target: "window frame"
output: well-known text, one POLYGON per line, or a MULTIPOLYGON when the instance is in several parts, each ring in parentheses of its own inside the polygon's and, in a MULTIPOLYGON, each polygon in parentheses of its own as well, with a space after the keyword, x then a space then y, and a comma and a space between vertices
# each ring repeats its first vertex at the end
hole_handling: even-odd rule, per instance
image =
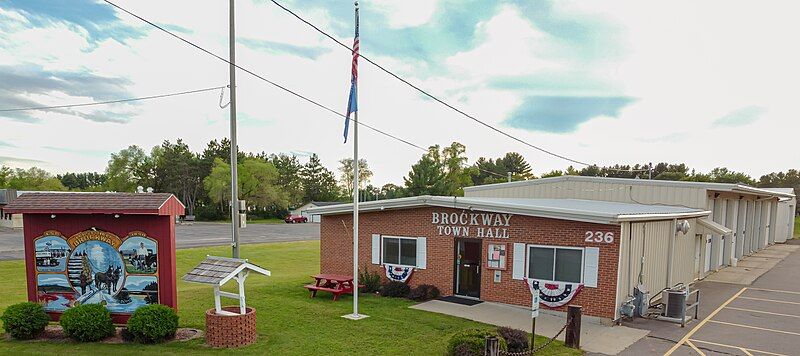
POLYGON ((417 237, 396 236, 390 235, 380 235, 381 238, 380 243, 380 261, 382 266, 386 264, 384 260, 384 238, 394 239, 398 239, 398 262, 402 260, 402 245, 399 240, 413 240, 415 248, 414 251, 414 265, 406 265, 398 263, 396 264, 389 263, 394 266, 416 268, 419 261, 417 261, 418 241, 417 237))
POLYGON ((530 270, 530 264, 531 248, 545 248, 553 250, 553 278, 555 278, 557 258, 556 250, 559 249, 574 250, 578 250, 581 252, 580 281, 576 282, 552 280, 541 280, 546 282, 561 283, 575 283, 584 284, 585 261, 586 257, 585 251, 585 247, 566 246, 550 245, 526 244, 525 269, 525 278, 532 278, 529 276, 530 270))

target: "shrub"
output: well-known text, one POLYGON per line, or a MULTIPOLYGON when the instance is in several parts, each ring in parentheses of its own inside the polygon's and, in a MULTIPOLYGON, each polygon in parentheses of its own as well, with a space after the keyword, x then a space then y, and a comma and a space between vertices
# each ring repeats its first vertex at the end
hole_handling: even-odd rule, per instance
POLYGON ((507 345, 509 352, 523 352, 528 350, 529 344, 529 336, 525 331, 508 327, 498 327, 497 332, 505 341, 507 345))
POLYGON ((410 287, 406 284, 402 282, 396 281, 390 281, 382 286, 381 291, 381 296, 392 297, 399 297, 404 298, 408 296, 410 292, 410 287))
POLYGON ((3 322, 3 327, 13 338, 23 340, 34 338, 43 332, 50 320, 49 316, 45 311, 42 305, 30 302, 25 302, 12 305, 8 307, 0 318, 3 322))
POLYGON ((363 272, 359 273, 359 283, 365 285, 362 289, 363 292, 370 293, 379 292, 381 285, 381 275, 378 273, 372 273, 364 266, 363 272))
POLYGON ((423 284, 418 286, 410 291, 408 298, 417 301, 425 301, 437 298, 440 296, 440 290, 435 286, 427 284, 423 284))
POLYGON ((60 323, 64 331, 65 335, 77 341, 86 342, 98 341, 115 334, 115 329, 109 312, 103 305, 97 304, 84 304, 66 310, 61 316, 60 323))
POLYGON ((494 331, 481 329, 467 329, 452 335, 448 343, 447 354, 452 356, 461 355, 470 355, 469 352, 474 355, 482 355, 484 350, 486 337, 491 336, 499 337, 498 338, 499 345, 501 350, 507 350, 507 346, 505 340, 494 331))
POLYGON ((134 337, 138 341, 144 343, 157 343, 174 337, 178 326, 178 317, 174 310, 166 306, 158 304, 153 304, 138 308, 132 315, 128 321, 127 329, 134 337))

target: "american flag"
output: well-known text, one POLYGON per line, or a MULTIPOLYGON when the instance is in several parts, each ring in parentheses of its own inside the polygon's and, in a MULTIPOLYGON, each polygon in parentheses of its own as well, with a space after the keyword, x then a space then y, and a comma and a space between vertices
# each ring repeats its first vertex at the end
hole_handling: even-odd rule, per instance
POLYGON ((355 35, 354 39, 351 75, 351 87, 349 97, 344 129, 344 141, 346 144, 348 135, 350 118, 351 113, 356 112, 358 108, 357 101, 357 88, 358 68, 359 46, 359 24, 358 7, 355 10, 355 35))

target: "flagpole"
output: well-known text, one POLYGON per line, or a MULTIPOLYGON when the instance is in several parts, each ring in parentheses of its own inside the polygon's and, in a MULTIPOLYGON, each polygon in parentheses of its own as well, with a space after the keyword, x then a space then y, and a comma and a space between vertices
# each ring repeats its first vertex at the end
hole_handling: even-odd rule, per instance
MULTIPOLYGON (((358 313, 359 281, 358 269, 359 245, 359 167, 358 144, 358 110, 353 111, 354 117, 353 123, 354 127, 353 134, 353 227, 353 313, 343 317, 350 319, 357 320, 369 317, 366 315, 362 315, 358 313)), ((354 3, 355 9, 356 39, 358 37, 358 27, 359 15, 358 0, 354 3)), ((353 103, 357 103, 357 97, 358 93, 357 86, 357 81, 353 81, 354 88, 351 99, 353 103)), ((354 59, 353 65, 355 66, 357 62, 357 48, 354 48, 354 59)), ((348 110, 350 110, 350 104, 348 104, 348 110)), ((358 46, 354 43, 354 47, 358 46)))

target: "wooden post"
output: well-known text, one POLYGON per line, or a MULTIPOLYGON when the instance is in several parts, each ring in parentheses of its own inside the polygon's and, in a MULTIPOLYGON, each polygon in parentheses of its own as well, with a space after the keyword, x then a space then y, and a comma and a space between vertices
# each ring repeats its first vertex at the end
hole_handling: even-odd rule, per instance
POLYGON ((567 323, 565 339, 565 346, 573 348, 580 349, 581 318, 582 312, 582 307, 575 305, 569 305, 567 313, 567 323))
POLYGON ((484 355, 489 356, 499 356, 499 340, 497 337, 493 336, 487 336, 485 340, 485 346, 484 355))

